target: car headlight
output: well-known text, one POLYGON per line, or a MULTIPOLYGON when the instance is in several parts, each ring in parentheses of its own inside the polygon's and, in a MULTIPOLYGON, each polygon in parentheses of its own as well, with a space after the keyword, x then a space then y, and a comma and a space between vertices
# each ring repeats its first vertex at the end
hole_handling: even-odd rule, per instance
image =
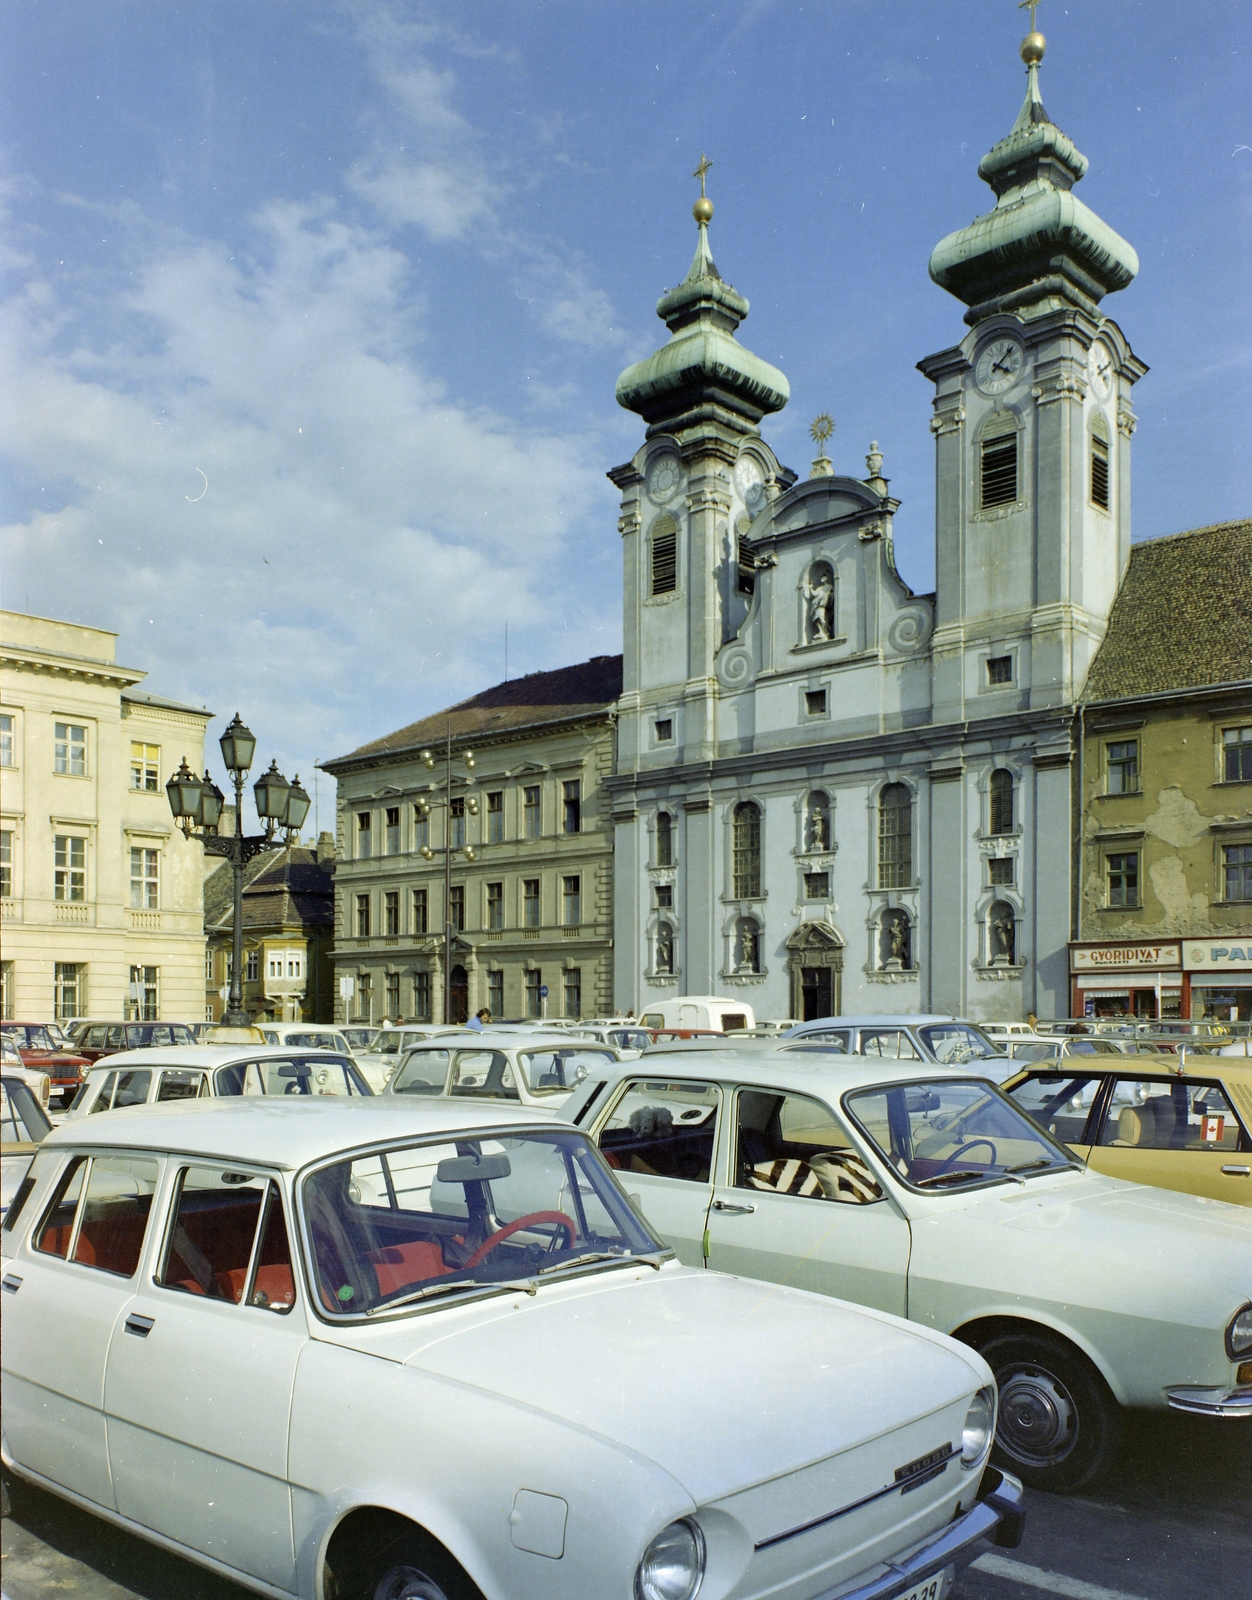
POLYGON ((978 1391, 971 1401, 963 1427, 960 1460, 963 1468, 970 1469, 979 1464, 988 1451, 994 1431, 995 1419, 995 1393, 991 1388, 983 1388, 978 1391))
POLYGON ((1228 1353, 1232 1359, 1237 1359, 1252 1350, 1252 1302, 1238 1311, 1226 1330, 1226 1344, 1228 1353))
POLYGON ((698 1525, 685 1517, 670 1524, 651 1541, 640 1562, 635 1577, 636 1600, 694 1600, 704 1575, 706 1554, 704 1537, 698 1525))

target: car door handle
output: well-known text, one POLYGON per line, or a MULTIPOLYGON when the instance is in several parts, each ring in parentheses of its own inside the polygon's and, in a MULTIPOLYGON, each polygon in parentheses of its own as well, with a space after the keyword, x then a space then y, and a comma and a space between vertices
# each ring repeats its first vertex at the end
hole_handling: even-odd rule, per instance
POLYGON ((1221 1168, 1222 1174, 1233 1176, 1249 1176, 1252 1170, 1249 1166, 1243 1165, 1225 1165, 1221 1168))
POLYGON ((2 1285, 4 1291, 12 1294, 16 1294, 23 1281, 21 1277, 13 1273, 8 1273, 3 1276, 2 1285))
POLYGON ((739 1214, 753 1213, 756 1207, 751 1204, 738 1204, 730 1203, 720 1200, 713 1200, 713 1209, 726 1213, 739 1214))
POLYGON ((124 1326, 126 1332, 145 1339, 154 1325, 154 1318, 132 1313, 127 1316, 124 1326))

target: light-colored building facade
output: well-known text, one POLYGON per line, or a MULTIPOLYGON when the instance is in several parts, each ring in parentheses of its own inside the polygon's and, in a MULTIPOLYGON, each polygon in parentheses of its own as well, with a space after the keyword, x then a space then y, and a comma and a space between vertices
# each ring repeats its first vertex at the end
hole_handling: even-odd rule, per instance
POLYGON ((1077 859, 1079 924, 1071 950, 1072 1014, 1233 1020, 1252 1019, 1252 521, 1202 529, 1137 545, 1090 676, 1081 711, 1082 833, 1077 859))
POLYGON ((446 999, 452 1020, 462 1020, 486 1006, 495 1016, 575 1017, 606 1013, 612 1006, 613 834, 604 787, 613 765, 612 705, 621 689, 621 657, 599 657, 582 664, 508 681, 323 766, 337 779, 336 1021, 444 1020, 446 999), (444 847, 454 848, 450 903, 445 896, 444 847), (445 961, 445 923, 452 926, 451 963, 445 961), (444 787, 450 733, 453 782, 444 787))
POLYGON ((612 792, 616 833, 615 986, 618 1004, 641 1011, 671 993, 743 993, 760 1017, 938 1009, 986 1019, 1068 1010, 1075 708, 1130 555, 1131 387, 1146 370, 1098 302, 1134 278, 1135 251, 1070 193, 1088 163, 1045 113, 1037 85, 1042 39, 1024 43, 1028 91, 1015 125, 978 168, 997 196, 995 208, 935 247, 930 275, 968 307, 961 341, 918 364, 935 387, 937 593, 914 595, 893 556, 894 500, 875 444, 863 478, 839 473, 822 453, 804 481, 783 466, 760 434, 761 418, 787 404, 787 379, 735 340, 748 303, 719 276, 708 247, 709 202, 697 201, 698 247, 686 280, 657 304, 671 340, 619 378, 618 401, 648 424, 642 449, 609 475, 620 490, 624 573, 624 682, 612 792))
POLYGON ((163 785, 182 760, 203 771, 204 731, 213 713, 148 694, 138 687, 147 674, 117 664, 115 633, 6 611, 0 614, 0 865, 2 872, 4 1015, 26 1021, 80 1015, 198 1020, 203 1014, 204 956, 201 847, 185 840, 173 821, 163 785))

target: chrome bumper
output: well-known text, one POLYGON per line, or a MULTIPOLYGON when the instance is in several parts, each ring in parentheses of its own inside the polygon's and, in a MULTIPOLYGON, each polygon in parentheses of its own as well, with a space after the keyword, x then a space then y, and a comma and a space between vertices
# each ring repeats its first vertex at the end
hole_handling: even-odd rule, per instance
POLYGON ((1226 1389, 1218 1387, 1180 1386, 1165 1391, 1169 1407, 1187 1413, 1231 1418, 1252 1417, 1252 1387, 1248 1386, 1226 1389))
POLYGON ((813 1600, 893 1600, 903 1592, 950 1566, 959 1570, 971 1564, 981 1552, 978 1547, 985 1538, 1001 1548, 1016 1548, 1022 1539, 1025 1519, 1022 1482, 1010 1474, 988 1466, 984 1471, 976 1505, 948 1525, 934 1540, 900 1563, 891 1563, 883 1575, 851 1590, 833 1588, 815 1596, 813 1600))

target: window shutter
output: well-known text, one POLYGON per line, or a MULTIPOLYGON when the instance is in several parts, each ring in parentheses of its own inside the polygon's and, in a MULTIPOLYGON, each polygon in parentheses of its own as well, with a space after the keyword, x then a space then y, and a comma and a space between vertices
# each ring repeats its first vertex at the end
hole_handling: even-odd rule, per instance
POLYGON ((989 426, 981 441, 981 505, 984 509, 1015 502, 1018 497, 1018 437, 1015 422, 1010 418, 989 426))
POLYGON ((663 515, 653 526, 651 538, 651 594, 656 595, 675 592, 677 586, 677 524, 671 515, 663 515))

